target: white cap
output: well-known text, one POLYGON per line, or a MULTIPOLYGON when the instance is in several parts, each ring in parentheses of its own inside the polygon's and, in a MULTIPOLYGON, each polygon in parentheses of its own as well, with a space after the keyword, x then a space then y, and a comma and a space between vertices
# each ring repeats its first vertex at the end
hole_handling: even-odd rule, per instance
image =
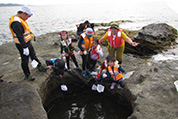
POLYGON ((93 32, 92 28, 87 28, 86 31, 86 35, 92 37, 93 36, 93 32))
POLYGON ((27 6, 22 6, 20 10, 21 11, 27 13, 27 14, 32 16, 33 14, 31 12, 30 8, 27 6))

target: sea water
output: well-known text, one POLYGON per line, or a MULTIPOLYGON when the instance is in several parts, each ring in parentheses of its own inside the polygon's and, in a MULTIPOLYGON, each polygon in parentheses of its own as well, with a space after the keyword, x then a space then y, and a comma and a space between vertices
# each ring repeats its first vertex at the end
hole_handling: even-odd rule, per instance
MULTIPOLYGON (((113 21, 122 20, 130 20, 133 22, 128 22, 121 24, 120 23, 120 27, 125 29, 132 30, 137 30, 142 28, 142 27, 152 23, 166 23, 178 29, 178 14, 177 14, 164 2, 155 2, 151 3, 147 2, 139 2, 133 3, 121 2, 118 4, 111 3, 109 4, 80 4, 56 5, 46 6, 48 5, 42 6, 30 6, 32 10, 33 14, 34 15, 27 20, 27 21, 33 33, 37 36, 48 33, 53 32, 55 32, 63 30, 76 30, 76 24, 78 24, 87 20, 92 23, 99 23, 103 22, 105 23, 113 21)), ((0 22, 0 45, 13 41, 12 38, 9 28, 8 24, 10 16, 15 15, 20 8, 19 6, 16 6, 12 7, 0 7, 0 15, 1 13, 0 22)))

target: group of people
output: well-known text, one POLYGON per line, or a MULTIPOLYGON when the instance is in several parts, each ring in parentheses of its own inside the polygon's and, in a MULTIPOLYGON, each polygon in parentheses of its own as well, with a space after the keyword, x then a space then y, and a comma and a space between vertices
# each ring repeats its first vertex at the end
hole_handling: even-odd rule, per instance
POLYGON ((13 37, 16 46, 19 51, 21 58, 21 66, 25 75, 25 80, 33 81, 35 79, 31 74, 28 66, 29 58, 32 60, 32 65, 37 68, 41 71, 45 71, 48 69, 54 69, 55 74, 61 78, 62 78, 65 69, 70 73, 72 73, 72 69, 70 67, 70 56, 76 67, 75 69, 82 72, 82 76, 87 79, 87 78, 92 76, 90 72, 92 71, 96 71, 96 64, 100 57, 103 57, 102 47, 98 44, 108 39, 108 55, 103 63, 100 68, 96 76, 98 80, 102 80, 107 77, 111 79, 112 82, 111 89, 114 89, 114 87, 118 82, 118 88, 124 87, 125 85, 123 78, 123 74, 125 71, 122 66, 123 56, 125 45, 125 41, 134 47, 140 44, 132 41, 117 24, 111 24, 111 26, 103 37, 98 41, 96 33, 94 30, 94 24, 89 23, 89 21, 85 21, 85 22, 77 26, 77 31, 78 39, 74 36, 69 37, 68 32, 64 30, 59 33, 61 38, 60 42, 61 46, 61 52, 60 58, 51 59, 46 61, 47 67, 41 63, 37 57, 34 49, 30 40, 35 37, 31 31, 26 20, 33 15, 30 10, 29 6, 22 6, 20 10, 18 11, 16 15, 11 16, 9 22, 9 27, 13 37), (75 55, 73 42, 78 42, 78 46, 79 50, 78 54, 82 57, 82 68, 80 68, 75 55), (67 66, 65 66, 65 62, 62 57, 65 57, 67 66), (79 37, 79 41, 78 40, 79 37))

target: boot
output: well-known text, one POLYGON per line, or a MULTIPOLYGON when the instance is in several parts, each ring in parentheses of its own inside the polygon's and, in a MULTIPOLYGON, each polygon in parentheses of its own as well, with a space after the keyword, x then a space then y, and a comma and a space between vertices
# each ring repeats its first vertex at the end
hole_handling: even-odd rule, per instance
POLYGON ((31 76, 33 75, 28 75, 30 76, 25 76, 24 80, 30 81, 34 81, 35 79, 35 78, 31 76))
POLYGON ((39 71, 44 72, 48 69, 47 68, 45 65, 38 65, 37 68, 39 71))
POLYGON ((82 72, 83 77, 86 79, 88 78, 85 72, 82 72))
POLYGON ((86 73, 89 77, 92 77, 91 73, 87 70, 86 73))

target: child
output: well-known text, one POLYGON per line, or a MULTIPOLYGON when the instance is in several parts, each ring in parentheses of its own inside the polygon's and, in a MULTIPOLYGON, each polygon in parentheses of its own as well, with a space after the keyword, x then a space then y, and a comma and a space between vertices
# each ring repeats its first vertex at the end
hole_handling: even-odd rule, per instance
POLYGON ((65 63, 63 59, 60 59, 56 58, 54 59, 47 60, 45 61, 48 68, 50 69, 54 68, 53 69, 55 73, 55 75, 59 76, 61 79, 64 73, 65 63))
POLYGON ((108 77, 109 79, 111 78, 113 83, 112 84, 110 88, 113 89, 115 88, 113 87, 117 84, 115 83, 119 83, 118 87, 120 90, 121 86, 123 88, 125 85, 125 83, 122 77, 125 75, 121 74, 125 72, 125 71, 122 67, 118 65, 118 61, 115 61, 114 57, 110 55, 109 54, 106 58, 106 59, 102 64, 97 75, 97 79, 102 80, 100 79, 108 77), (106 75, 104 77, 104 74, 108 74, 106 75))
POLYGON ((107 62, 108 66, 107 68, 108 72, 107 78, 108 77, 110 77, 111 78, 113 82, 111 86, 110 85, 110 89, 114 89, 115 85, 118 84, 118 89, 123 88, 124 88, 125 84, 123 77, 124 75, 122 74, 126 72, 125 71, 122 67, 118 65, 119 66, 116 66, 115 61, 115 59, 113 58, 109 58, 107 62))
POLYGON ((63 80, 62 79, 64 72, 65 67, 65 63, 63 59, 60 59, 56 58, 54 59, 46 60, 46 64, 50 70, 51 69, 53 68, 54 71, 56 76, 58 76, 62 84, 61 86, 61 90, 66 91, 68 90, 66 85, 63 84, 63 80))
POLYGON ((88 70, 87 70, 89 67, 89 61, 90 55, 89 51, 90 52, 93 41, 93 32, 92 28, 87 28, 85 33, 82 33, 79 41, 78 44, 79 50, 80 48, 79 54, 81 55, 82 59, 82 74, 84 78, 88 78, 88 76, 90 77, 92 76, 88 70))
POLYGON ((109 55, 108 55, 105 60, 102 64, 99 70, 97 75, 97 79, 101 80, 99 79, 101 79, 100 76, 106 73, 107 73, 107 69, 108 65, 107 63, 108 59, 113 58, 113 56, 109 55))
POLYGON ((69 61, 70 57, 71 57, 75 65, 77 70, 81 71, 81 69, 80 69, 77 61, 76 60, 75 54, 74 52, 74 48, 72 42, 76 42, 77 40, 72 34, 71 38, 68 38, 68 32, 66 31, 62 31, 60 32, 61 38, 61 58, 63 58, 63 51, 66 53, 64 54, 66 58, 68 72, 71 73, 72 73, 72 69, 71 71, 69 61))
POLYGON ((76 24, 77 30, 77 34, 79 37, 80 39, 80 35, 84 32, 85 32, 87 28, 92 28, 96 38, 97 36, 97 35, 94 29, 94 25, 95 27, 94 23, 90 23, 87 19, 84 23, 76 24))
POLYGON ((93 43, 91 47, 90 55, 90 59, 91 69, 92 71, 96 71, 95 64, 96 66, 97 60, 98 59, 100 59, 100 55, 102 58, 103 54, 102 49, 100 45, 98 45, 98 40, 99 39, 95 38, 93 39, 93 43))

